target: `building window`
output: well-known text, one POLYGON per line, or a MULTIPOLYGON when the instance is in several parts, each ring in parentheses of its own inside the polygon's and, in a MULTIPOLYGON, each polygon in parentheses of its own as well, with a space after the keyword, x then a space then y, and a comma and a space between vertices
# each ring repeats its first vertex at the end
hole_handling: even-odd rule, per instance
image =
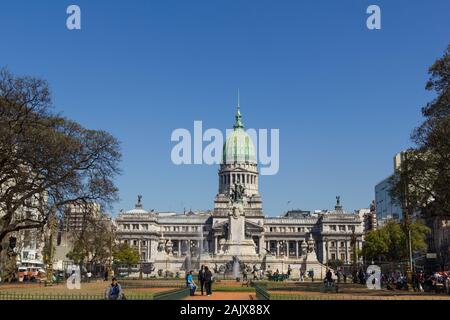
POLYGON ((343 253, 342 252, 340 256, 342 261, 345 261, 345 254, 343 253))
POLYGON ((139 230, 139 224, 133 224, 133 230, 139 230))
POLYGON ((142 241, 142 245, 145 246, 146 245, 146 241, 142 241))
POLYGON ((342 240, 340 243, 340 247, 342 248, 345 247, 345 244, 342 240))
POLYGON ((330 230, 332 231, 336 231, 336 226, 334 225, 330 225, 330 230))
POLYGON ((148 224, 143 224, 142 226, 144 230, 148 230, 148 224))
POLYGON ((332 253, 331 256, 331 260, 336 260, 336 254, 332 253))
POLYGON ((138 243, 137 242, 137 240, 133 240, 133 244, 135 247, 138 243))
POLYGON ((331 247, 335 247, 335 242, 333 240, 331 243, 331 247))
POLYGON ((345 231, 346 229, 345 225, 340 225, 339 227, 339 231, 345 231))

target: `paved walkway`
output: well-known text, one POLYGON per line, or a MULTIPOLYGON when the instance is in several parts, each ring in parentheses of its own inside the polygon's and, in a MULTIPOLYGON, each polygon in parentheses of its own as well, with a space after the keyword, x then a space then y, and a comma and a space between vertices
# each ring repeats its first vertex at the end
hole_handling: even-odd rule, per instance
POLYGON ((205 295, 201 296, 200 294, 196 294, 195 296, 189 296, 184 300, 256 300, 256 297, 254 293, 248 292, 213 292, 213 294, 209 297, 205 295))

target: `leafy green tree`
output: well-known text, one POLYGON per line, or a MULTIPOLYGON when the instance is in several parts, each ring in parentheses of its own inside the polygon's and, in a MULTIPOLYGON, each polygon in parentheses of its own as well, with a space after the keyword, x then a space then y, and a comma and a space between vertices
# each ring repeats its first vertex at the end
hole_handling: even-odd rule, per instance
POLYGON ((114 248, 114 263, 118 265, 123 265, 128 266, 128 274, 130 274, 131 270, 131 266, 138 263, 140 260, 139 253, 136 249, 131 247, 127 244, 121 244, 114 248))
MULTIPOLYGON (((362 251, 362 255, 368 260, 384 261, 389 262, 397 262, 407 259, 408 255, 408 249, 406 233, 403 225, 398 222, 392 220, 387 222, 384 226, 376 230, 369 232, 366 236, 362 251)), ((411 232, 411 244, 413 252, 421 252, 427 249, 427 245, 426 238, 431 229, 424 225, 422 221, 418 220, 410 224, 411 232)))
POLYGON ((339 259, 335 259, 333 260, 329 260, 327 263, 327 264, 331 269, 336 270, 338 269, 336 268, 343 266, 344 264, 345 263, 341 260, 339 259))
POLYGON ((393 179, 393 188, 392 193, 399 203, 406 204, 408 210, 420 212, 426 216, 450 216, 450 125, 450 44, 443 55, 429 69, 430 76, 425 89, 436 92, 436 97, 422 109, 423 123, 412 132, 411 139, 415 144, 415 148, 411 148, 405 153, 407 157, 393 179))
POLYGON ((112 253, 113 242, 115 238, 115 233, 111 225, 109 217, 105 214, 98 216, 92 214, 88 208, 84 214, 83 212, 83 222, 80 230, 76 230, 71 232, 72 239, 74 244, 72 249, 66 256, 76 264, 80 265, 80 269, 84 265, 94 266, 95 265, 101 265, 105 266, 111 257, 112 253))
POLYGON ((120 171, 118 166, 121 156, 118 140, 105 131, 88 129, 73 121, 52 112, 52 101, 47 81, 27 76, 16 76, 5 69, 0 69, 0 210, 2 214, 0 218, 0 272, 5 258, 3 242, 11 235, 21 230, 42 229, 47 226, 50 218, 55 215, 60 214, 66 205, 80 201, 90 201, 109 206, 118 198, 118 191, 113 179, 120 171))
POLYGON ((361 254, 368 260, 382 260, 383 253, 388 252, 388 241, 384 237, 385 232, 381 232, 381 230, 373 230, 369 232, 365 235, 365 240, 361 254))

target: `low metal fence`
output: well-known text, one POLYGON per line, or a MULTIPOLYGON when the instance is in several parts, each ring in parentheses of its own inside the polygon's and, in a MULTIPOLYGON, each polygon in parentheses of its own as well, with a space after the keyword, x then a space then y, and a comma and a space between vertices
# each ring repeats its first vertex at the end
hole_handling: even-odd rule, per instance
POLYGON ((157 293, 153 296, 153 300, 180 300, 190 295, 190 289, 186 287, 185 288, 172 290, 167 292, 163 292, 157 293))
MULTIPOLYGON (((65 294, 31 293, 5 292, 0 292, 0 300, 105 300, 104 294, 65 294)), ((126 300, 154 300, 154 295, 152 294, 126 294, 126 300)))
POLYGON ((119 281, 123 289, 137 288, 182 288, 186 287, 186 281, 184 280, 123 280, 119 281))

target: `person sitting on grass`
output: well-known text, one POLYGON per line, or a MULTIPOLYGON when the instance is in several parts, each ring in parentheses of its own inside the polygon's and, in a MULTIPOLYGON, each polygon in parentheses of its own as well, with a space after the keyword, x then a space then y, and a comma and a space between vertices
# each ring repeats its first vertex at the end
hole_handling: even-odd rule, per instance
POLYGON ((112 283, 108 287, 105 293, 105 298, 108 300, 124 300, 125 298, 123 291, 120 284, 118 283, 116 278, 114 276, 112 279, 112 283))
POLYGON ((195 290, 196 292, 197 287, 193 280, 193 271, 191 270, 188 275, 187 278, 187 282, 190 289, 190 295, 193 296, 195 295, 195 290))

